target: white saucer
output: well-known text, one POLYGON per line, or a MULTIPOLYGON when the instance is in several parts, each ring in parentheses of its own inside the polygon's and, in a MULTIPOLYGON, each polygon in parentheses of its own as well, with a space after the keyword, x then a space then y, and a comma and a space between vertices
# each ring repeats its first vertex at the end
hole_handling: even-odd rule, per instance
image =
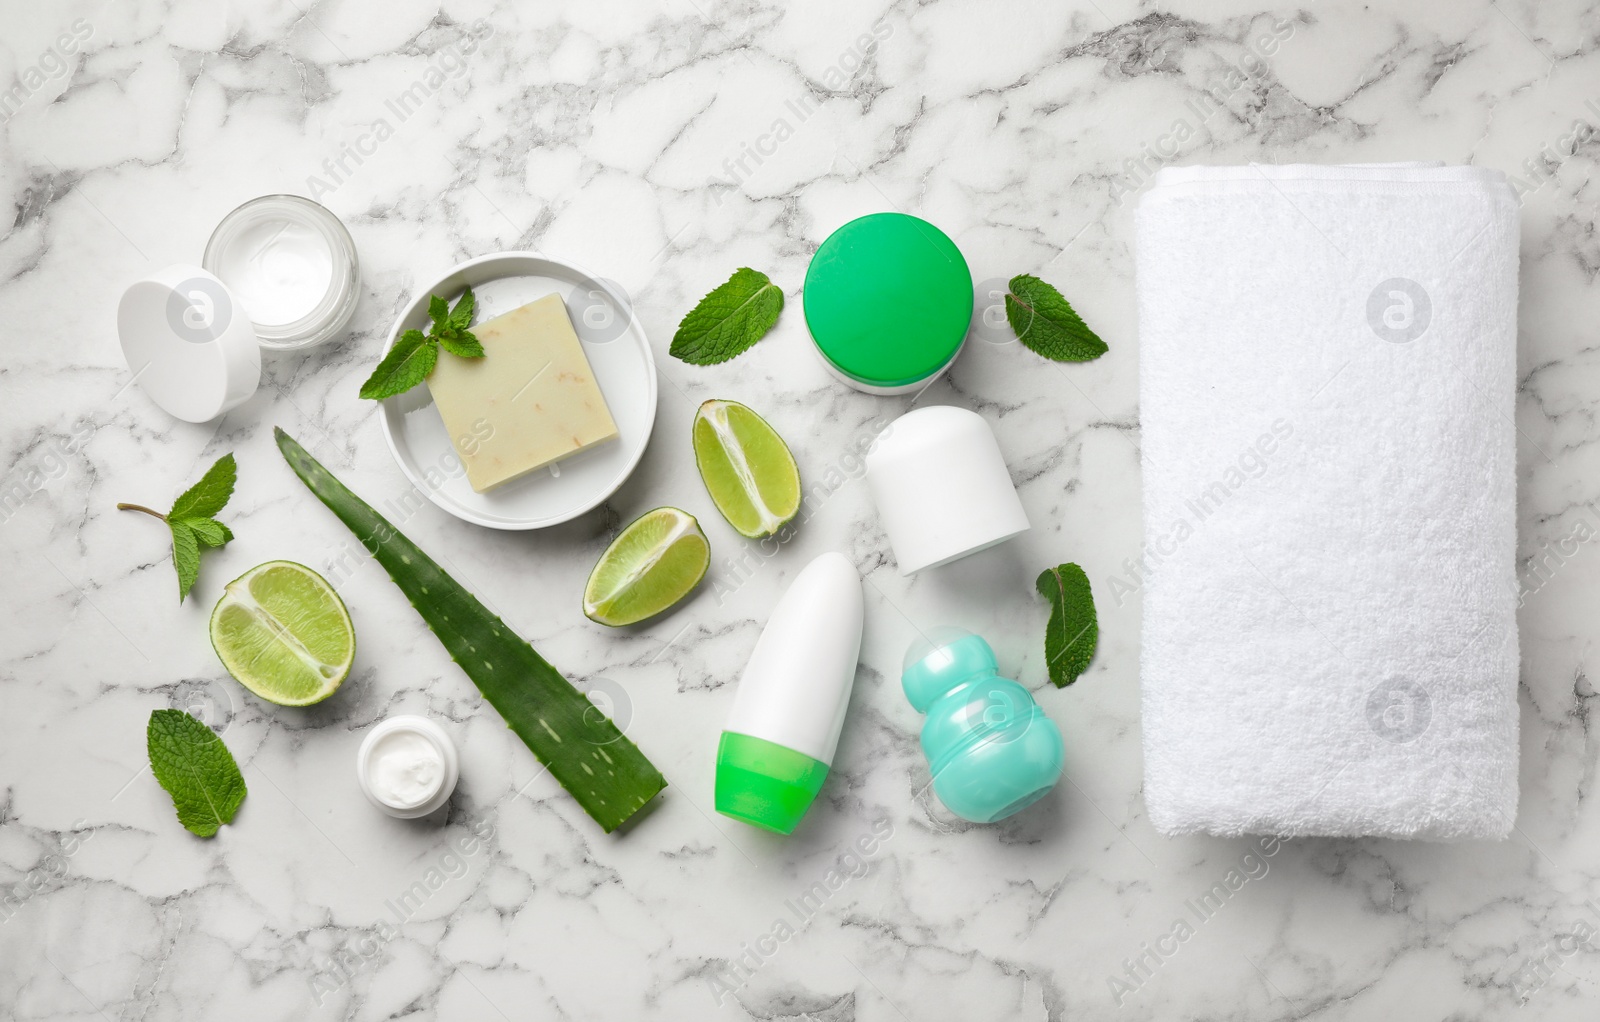
POLYGON ((465 286, 474 288, 477 324, 556 291, 561 295, 618 429, 619 438, 481 494, 473 491, 425 384, 381 402, 380 419, 384 436, 399 466, 418 491, 452 515, 474 524, 506 530, 537 529, 567 521, 598 506, 622 485, 642 456, 653 428, 657 399, 656 364, 647 338, 621 288, 574 265, 531 253, 513 252, 483 256, 458 265, 447 275, 422 287, 392 327, 385 352, 405 329, 428 329, 427 305, 431 293, 453 300, 465 286))

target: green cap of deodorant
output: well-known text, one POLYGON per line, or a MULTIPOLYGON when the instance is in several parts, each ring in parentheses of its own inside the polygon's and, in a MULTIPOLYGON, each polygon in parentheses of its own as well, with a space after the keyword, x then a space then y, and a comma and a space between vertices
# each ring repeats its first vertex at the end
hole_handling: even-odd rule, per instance
POLYGON ((961 350, 973 313, 974 285, 965 259, 948 236, 928 222, 906 214, 889 212, 868 215, 846 223, 824 241, 809 264, 802 297, 807 326, 826 367, 845 383, 876 394, 914 390, 944 370, 961 350))

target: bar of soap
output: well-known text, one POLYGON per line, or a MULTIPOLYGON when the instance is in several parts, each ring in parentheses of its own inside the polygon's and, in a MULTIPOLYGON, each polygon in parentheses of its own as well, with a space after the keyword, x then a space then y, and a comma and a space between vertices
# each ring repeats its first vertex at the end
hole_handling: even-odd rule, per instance
POLYGON ((485 350, 484 358, 466 359, 443 352, 426 382, 474 490, 480 493, 617 437, 618 432, 560 295, 554 293, 471 328, 485 350))

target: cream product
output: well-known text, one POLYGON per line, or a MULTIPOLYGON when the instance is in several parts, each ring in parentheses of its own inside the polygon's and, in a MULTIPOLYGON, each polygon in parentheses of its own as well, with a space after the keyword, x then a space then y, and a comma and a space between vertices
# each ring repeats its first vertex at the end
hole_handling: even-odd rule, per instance
POLYGON ((717 751, 715 806, 719 813, 780 834, 792 833, 824 783, 839 741, 857 667, 863 626, 863 594, 857 569, 841 554, 832 551, 816 558, 801 571, 774 609, 746 665, 717 751))
POLYGON ((253 324, 263 348, 296 349, 323 343, 344 330, 358 298, 356 252, 347 230, 330 211, 309 199, 283 194, 262 196, 238 207, 221 221, 206 246, 202 264, 231 290, 253 324))
POLYGON ((229 282, 257 328, 287 324, 303 318, 313 311, 333 279, 331 252, 321 237, 303 225, 290 222, 263 222, 247 226, 219 258, 218 275, 229 282))
POLYGON ((259 386, 261 349, 286 350, 308 347, 336 336, 346 326, 358 298, 357 256, 351 238, 337 218, 315 202, 291 195, 267 195, 244 204, 228 215, 211 235, 201 266, 177 263, 134 283, 125 291, 118 308, 118 336, 132 378, 161 409, 184 421, 206 423, 246 401, 259 386))
POLYGON ((809 265, 802 294, 806 325, 826 371, 848 386, 871 394, 892 395, 923 390, 951 365, 962 348, 972 316, 974 288, 968 265, 952 240, 931 223, 896 211, 862 216, 843 225, 822 242, 809 265))
POLYGON ((1030 525, 992 430, 980 414, 952 406, 927 406, 910 412, 893 421, 865 460, 868 485, 902 575, 942 565, 1002 542, 1028 530, 1030 525))
POLYGON ((260 377, 260 349, 250 323, 222 281, 199 266, 173 265, 134 283, 125 292, 118 306, 118 332, 124 358, 135 380, 155 404, 175 417, 188 422, 206 422, 231 410, 254 394, 260 377))
POLYGON ((365 738, 357 754, 357 777, 363 792, 373 804, 390 815, 401 818, 417 818, 435 811, 447 801, 458 779, 459 761, 455 747, 443 730, 428 718, 415 715, 402 715, 382 721, 365 738))

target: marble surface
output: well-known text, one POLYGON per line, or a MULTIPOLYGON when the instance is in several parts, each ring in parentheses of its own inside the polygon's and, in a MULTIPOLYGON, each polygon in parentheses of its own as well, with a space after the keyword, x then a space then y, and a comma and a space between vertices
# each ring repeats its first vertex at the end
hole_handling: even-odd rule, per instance
POLYGON ((5 504, 0 520, 0 886, 0 1016, 9 1019, 362 1019, 1593 1018, 1600 993, 1600 874, 1590 659, 1600 632, 1594 506, 1600 487, 1595 141, 1573 125, 1600 125, 1600 8, 1580 0, 1228 3, 817 3, 428 0, 4 2, 0 82, 15 82, 0 130, 0 191, 12 212, 0 241, 0 436, 5 504), (1524 574, 1521 811, 1511 840, 1453 846, 1375 841, 1164 839, 1149 826, 1141 799, 1137 598, 1116 585, 1139 555, 1138 364, 1130 253, 1133 199, 1161 163, 1404 160, 1465 161, 1514 174, 1524 199, 1518 405, 1520 554, 1573 551, 1524 574), (671 781, 658 806, 622 836, 604 837, 482 702, 386 577, 292 478, 270 442, 280 424, 374 504, 407 488, 358 389, 412 288, 465 258, 503 249, 537 250, 591 266, 627 290, 661 360, 656 437, 635 476, 597 513, 537 534, 488 532, 424 506, 405 528, 613 713, 671 781), (808 352, 797 298, 809 253, 840 222, 887 208, 933 219, 959 243, 980 282, 1032 271, 1060 285, 1111 347, 1096 363, 1056 367, 982 325, 950 376, 915 400, 975 408, 994 425, 1035 528, 1017 542, 909 581, 897 575, 849 448, 913 399, 868 397, 832 383, 808 352), (115 345, 114 304, 129 281, 172 262, 195 262, 218 219, 242 200, 276 190, 315 194, 348 224, 362 257, 362 295, 348 338, 305 356, 268 356, 257 396, 216 423, 191 427, 162 415, 131 382, 115 345), (714 744, 743 661, 778 593, 814 554, 845 552, 866 575, 867 636, 834 776, 799 833, 784 841, 711 812, 714 744), (962 826, 927 800, 916 716, 896 688, 900 657, 915 631, 945 622, 981 630, 1066 732, 1069 779, 1045 802, 998 827, 962 826), (204 624, 225 580, 273 557, 303 561, 338 581, 362 640, 354 676, 332 700, 306 711, 266 706, 224 675, 204 624), (712 396, 749 402, 791 440, 814 497, 793 543, 764 550, 721 522, 694 473, 687 431, 696 404, 712 396), (620 523, 665 502, 700 515, 715 549, 710 578, 683 609, 641 627, 609 632, 578 613, 583 578, 620 523), (462 781, 445 820, 394 822, 365 804, 351 775, 355 749, 374 721, 402 711, 436 715, 462 748, 462 781), (209 842, 184 833, 145 764, 144 721, 164 705, 190 706, 220 728, 251 789, 237 820, 209 842), (707 369, 667 359, 667 339, 690 304, 741 264, 770 272, 791 302, 774 334, 741 359, 707 369), (194 598, 177 606, 162 527, 115 502, 163 503, 227 450, 240 460, 231 545, 207 556, 194 598), (1086 677, 1060 692, 1046 684, 1035 573, 1069 559, 1087 568, 1101 606, 1101 649, 1086 677), (1248 882, 1181 945, 1166 939, 1197 898, 1235 870, 1248 882))

